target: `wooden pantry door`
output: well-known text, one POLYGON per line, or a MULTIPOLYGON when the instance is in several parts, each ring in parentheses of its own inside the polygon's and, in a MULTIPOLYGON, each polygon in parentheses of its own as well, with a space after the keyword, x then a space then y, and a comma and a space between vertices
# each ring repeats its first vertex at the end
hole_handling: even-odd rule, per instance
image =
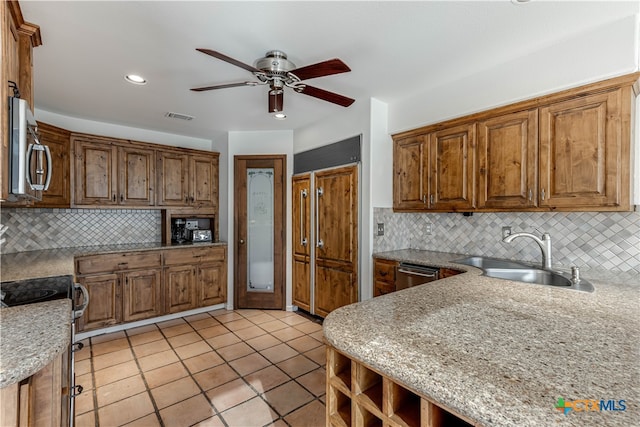
POLYGON ((235 271, 234 280, 235 308, 284 309, 285 265, 286 246, 285 241, 285 193, 286 155, 255 155, 253 156, 235 156, 234 187, 235 192, 234 209, 234 229, 235 271))

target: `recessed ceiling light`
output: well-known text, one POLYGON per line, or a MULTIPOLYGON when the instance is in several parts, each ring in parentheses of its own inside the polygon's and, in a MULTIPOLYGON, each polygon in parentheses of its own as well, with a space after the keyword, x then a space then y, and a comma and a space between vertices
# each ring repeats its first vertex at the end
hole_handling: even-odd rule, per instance
POLYGON ((127 82, 134 84, 143 85, 147 83, 147 81, 141 76, 133 74, 129 74, 124 77, 127 82))
POLYGON ((286 114, 279 112, 281 113, 277 113, 273 114, 273 117, 277 120, 285 120, 287 116, 286 115, 286 114))

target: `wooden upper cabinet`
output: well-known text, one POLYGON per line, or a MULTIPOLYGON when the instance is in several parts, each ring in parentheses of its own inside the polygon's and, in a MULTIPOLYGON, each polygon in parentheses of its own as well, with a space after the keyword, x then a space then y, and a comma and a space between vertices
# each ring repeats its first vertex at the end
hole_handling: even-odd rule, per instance
POLYGON ((74 148, 74 180, 75 184, 74 205, 114 205, 118 204, 117 195, 118 176, 117 171, 117 147, 110 143, 83 137, 72 137, 74 148))
POLYGON ((533 207, 537 206, 538 189, 537 180, 538 137, 538 113, 537 109, 507 114, 483 120, 478 123, 478 208, 506 208, 533 207))
POLYGON ((189 206, 198 207, 216 207, 218 202, 218 157, 217 153, 198 155, 191 155, 176 151, 157 151, 158 177, 158 205, 181 207, 189 206))
POLYGON ((48 190, 42 193, 42 200, 34 204, 35 207, 46 207, 69 208, 71 203, 70 186, 70 132, 47 124, 38 122, 38 132, 41 143, 49 147, 52 159, 52 176, 48 190))
POLYGON ((540 205, 555 208, 569 208, 595 206, 606 207, 629 206, 629 200, 629 119, 630 114, 629 87, 623 96, 623 89, 581 97, 576 99, 549 105, 540 109, 540 205))
POLYGON ((398 140, 394 142, 394 152, 393 159, 394 165, 393 186, 394 208, 399 209, 424 209, 427 207, 428 177, 428 137, 424 135, 419 135, 398 140))
POLYGON ((189 204, 199 207, 213 207, 217 205, 218 197, 218 156, 205 156, 191 155, 189 163, 189 204))
POLYGON ((429 135, 430 148, 429 153, 431 169, 429 176, 429 195, 427 201, 431 209, 456 211, 473 209, 475 205, 475 154, 476 150, 475 131, 475 123, 456 126, 438 131, 429 135))
POLYGON ((182 153, 169 151, 157 151, 158 171, 158 205, 165 206, 183 206, 188 204, 188 176, 189 160, 188 155, 182 153))
POLYGON ((631 154, 635 99, 639 90, 640 72, 627 75, 459 118, 394 135, 394 210, 453 211, 610 211, 631 211, 631 154), (430 169, 425 174, 425 158, 430 169))
POLYGON ((137 206, 146 205, 153 206, 155 203, 154 190, 156 178, 155 171, 155 150, 132 146, 126 146, 118 148, 119 182, 119 204, 124 205, 133 205, 137 206))

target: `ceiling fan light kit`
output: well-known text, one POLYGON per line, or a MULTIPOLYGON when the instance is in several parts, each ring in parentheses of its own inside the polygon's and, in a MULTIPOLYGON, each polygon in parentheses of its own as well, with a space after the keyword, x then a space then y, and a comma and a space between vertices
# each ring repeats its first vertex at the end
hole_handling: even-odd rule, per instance
MULTIPOLYGON (((288 87, 297 92, 345 107, 350 106, 355 100, 342 95, 307 85, 303 80, 347 72, 351 71, 347 65, 337 58, 299 68, 296 68, 295 64, 288 60, 286 53, 278 50, 272 50, 267 52, 264 57, 255 61, 255 66, 249 65, 216 51, 202 48, 196 50, 251 72, 259 80, 202 87, 190 89, 197 92, 241 86, 247 86, 268 85, 270 89, 268 93, 269 97, 268 109, 269 113, 281 112, 283 108, 284 87, 288 87)), ((284 120, 285 117, 275 117, 284 120)))

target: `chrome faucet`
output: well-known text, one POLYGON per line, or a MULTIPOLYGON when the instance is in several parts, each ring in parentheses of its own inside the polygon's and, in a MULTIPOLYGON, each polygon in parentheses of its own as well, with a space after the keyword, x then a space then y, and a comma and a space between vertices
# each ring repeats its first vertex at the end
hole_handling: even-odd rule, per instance
POLYGON ((552 251, 551 236, 547 233, 542 234, 542 240, 533 234, 525 232, 517 232, 519 233, 514 233, 502 239, 503 242, 510 243, 516 238, 521 237, 528 237, 534 240, 539 246, 542 252, 542 258, 543 268, 547 270, 552 270, 552 251))

